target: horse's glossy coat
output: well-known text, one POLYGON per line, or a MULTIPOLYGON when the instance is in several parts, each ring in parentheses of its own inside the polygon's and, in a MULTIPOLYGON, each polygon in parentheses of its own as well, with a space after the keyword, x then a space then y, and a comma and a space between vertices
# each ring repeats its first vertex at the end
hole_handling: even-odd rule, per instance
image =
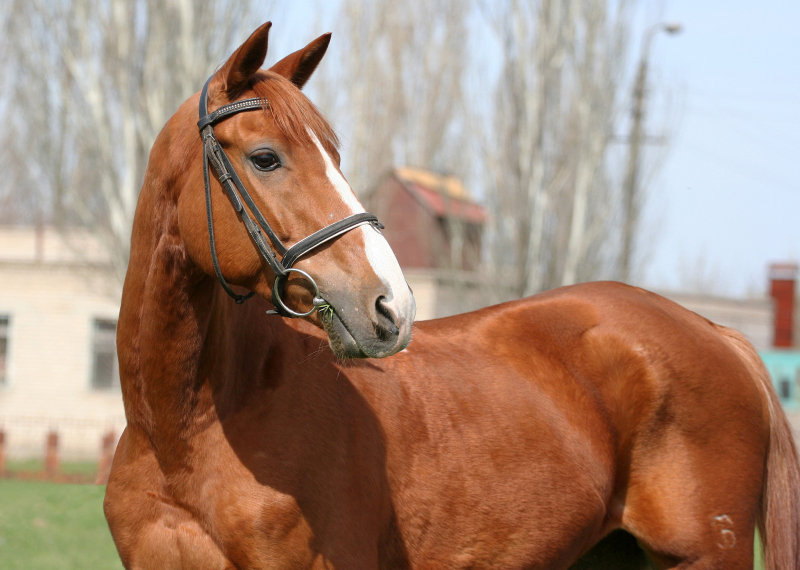
MULTIPOLYGON (((337 315, 332 321, 316 314, 304 321, 264 316, 271 279, 218 188, 214 203, 221 267, 227 279, 262 295, 239 307, 226 296, 212 275, 202 199, 202 182, 195 96, 179 109, 155 143, 137 209, 118 332, 120 367, 128 423, 115 457, 104 508, 118 549, 128 568, 500 568, 633 567, 638 560, 615 529, 630 532, 660 568, 751 568, 754 527, 761 524, 770 568, 797 568, 800 549, 800 473, 790 433, 766 372, 751 347, 741 337, 649 292, 612 282, 581 285, 447 319, 417 323, 412 344, 402 338, 413 317, 413 302, 387 246, 371 226, 355 230, 298 263, 317 280, 337 315), (378 333, 387 317, 398 326, 397 338, 378 333), (343 360, 338 356, 391 355, 383 359, 343 360)), ((265 55, 268 25, 257 30, 220 71, 212 95, 217 106, 253 92, 270 94, 272 112, 240 114, 218 128, 219 137, 256 192, 270 221, 288 244, 358 207, 338 169, 332 132, 289 80, 302 87, 324 52, 325 36, 280 62, 269 72, 257 71, 265 55), (267 176, 251 170, 248 161, 254 150, 269 146, 280 154, 283 168, 267 176)), ((286 291, 298 306, 309 302, 307 288, 296 281, 286 291)))

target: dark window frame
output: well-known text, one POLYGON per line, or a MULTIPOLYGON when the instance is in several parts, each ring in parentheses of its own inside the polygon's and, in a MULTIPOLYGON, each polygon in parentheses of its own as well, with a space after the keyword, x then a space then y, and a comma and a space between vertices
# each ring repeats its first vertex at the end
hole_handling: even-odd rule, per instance
POLYGON ((92 322, 91 367, 90 387, 94 391, 107 391, 119 389, 120 385, 118 362, 116 351, 116 329, 117 323, 116 319, 94 318, 92 322))

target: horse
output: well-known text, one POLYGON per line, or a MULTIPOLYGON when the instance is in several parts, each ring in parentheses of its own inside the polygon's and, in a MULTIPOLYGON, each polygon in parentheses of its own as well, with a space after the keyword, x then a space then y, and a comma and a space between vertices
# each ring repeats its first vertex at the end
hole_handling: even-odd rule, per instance
POLYGON ((324 35, 264 70, 270 24, 259 27, 169 120, 153 144, 136 210, 118 325, 117 347, 127 426, 117 446, 103 507, 120 558, 127 568, 637 568, 752 568, 755 530, 759 530, 768 569, 797 568, 800 557, 800 469, 791 433, 764 366, 743 336, 640 288, 612 282, 574 285, 454 317, 414 323, 415 301, 376 218, 365 211, 341 173, 338 141, 329 124, 301 91, 327 49, 331 35, 324 35))

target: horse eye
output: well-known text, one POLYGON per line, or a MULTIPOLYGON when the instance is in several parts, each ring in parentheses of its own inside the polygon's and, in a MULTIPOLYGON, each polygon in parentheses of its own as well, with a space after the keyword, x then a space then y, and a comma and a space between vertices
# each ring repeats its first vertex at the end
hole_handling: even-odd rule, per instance
POLYGON ((281 166, 280 162, 276 154, 271 151, 261 151, 251 156, 251 160, 256 168, 262 171, 272 171, 281 166))

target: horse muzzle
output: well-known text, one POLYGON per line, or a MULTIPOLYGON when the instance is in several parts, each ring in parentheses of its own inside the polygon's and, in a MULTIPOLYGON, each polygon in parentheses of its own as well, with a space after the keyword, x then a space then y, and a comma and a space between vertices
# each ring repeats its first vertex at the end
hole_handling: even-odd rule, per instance
POLYGON ((381 358, 390 356, 402 350, 409 344, 416 308, 414 296, 408 290, 397 296, 385 293, 374 295, 366 303, 362 296, 361 303, 347 295, 324 295, 329 308, 320 308, 319 313, 320 321, 328 336, 330 345, 335 355, 340 358, 381 358))

